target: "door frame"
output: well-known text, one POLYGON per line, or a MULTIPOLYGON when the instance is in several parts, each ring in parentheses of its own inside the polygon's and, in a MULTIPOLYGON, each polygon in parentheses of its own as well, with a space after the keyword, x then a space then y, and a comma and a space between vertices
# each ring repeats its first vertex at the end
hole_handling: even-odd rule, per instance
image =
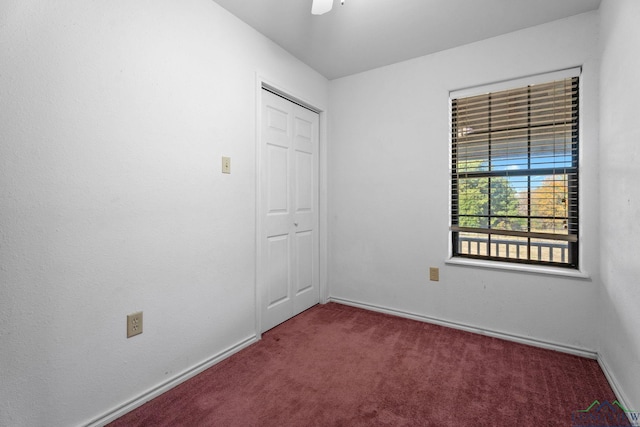
POLYGON ((261 297, 264 284, 261 269, 264 254, 261 253, 261 238, 264 228, 261 211, 263 191, 261 179, 262 173, 262 114, 263 88, 319 114, 318 175, 318 203, 319 287, 319 302, 323 304, 328 302, 327 257, 327 109, 318 101, 297 92, 288 90, 285 86, 278 83, 258 72, 256 76, 256 146, 255 171, 256 175, 255 226, 255 284, 254 288, 255 306, 255 327, 257 339, 261 339, 262 332, 262 302, 261 297))

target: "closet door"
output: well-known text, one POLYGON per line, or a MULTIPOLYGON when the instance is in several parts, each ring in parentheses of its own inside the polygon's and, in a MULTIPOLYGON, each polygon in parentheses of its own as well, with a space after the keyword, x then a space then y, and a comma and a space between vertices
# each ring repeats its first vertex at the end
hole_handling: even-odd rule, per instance
POLYGON ((262 331, 268 330, 319 302, 318 184, 319 114, 263 89, 262 94, 262 111, 260 161, 260 234, 258 240, 258 287, 260 294, 262 331))

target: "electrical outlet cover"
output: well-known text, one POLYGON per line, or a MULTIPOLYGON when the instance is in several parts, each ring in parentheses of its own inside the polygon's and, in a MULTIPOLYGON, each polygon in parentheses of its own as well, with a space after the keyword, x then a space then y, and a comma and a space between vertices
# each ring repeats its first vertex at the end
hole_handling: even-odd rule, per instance
POLYGON ((141 334, 143 331, 143 312, 137 312, 127 316, 127 338, 129 338, 141 334))
POLYGON ((222 173, 228 174, 232 173, 230 171, 230 157, 222 157, 222 173))

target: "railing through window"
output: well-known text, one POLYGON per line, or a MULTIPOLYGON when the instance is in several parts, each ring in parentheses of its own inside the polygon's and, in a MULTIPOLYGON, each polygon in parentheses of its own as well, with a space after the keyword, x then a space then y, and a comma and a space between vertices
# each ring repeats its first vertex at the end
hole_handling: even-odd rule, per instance
POLYGON ((531 260, 547 262, 566 263, 568 259, 568 242, 563 242, 554 243, 548 242, 538 242, 533 240, 529 243, 530 249, 530 253, 527 252, 527 242, 508 240, 480 238, 472 237, 460 236, 458 242, 459 244, 458 253, 462 255, 474 255, 484 257, 490 256, 510 259, 531 260))

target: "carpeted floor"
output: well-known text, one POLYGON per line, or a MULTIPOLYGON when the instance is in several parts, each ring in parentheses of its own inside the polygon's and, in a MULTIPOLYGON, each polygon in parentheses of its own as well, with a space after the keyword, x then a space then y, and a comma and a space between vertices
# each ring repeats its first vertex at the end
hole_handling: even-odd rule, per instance
POLYGON ((572 413, 588 408, 594 400, 614 402, 615 397, 596 361, 452 329, 336 304, 330 303, 316 306, 264 334, 261 341, 238 353, 115 421, 110 426, 467 426, 573 426, 572 413))

